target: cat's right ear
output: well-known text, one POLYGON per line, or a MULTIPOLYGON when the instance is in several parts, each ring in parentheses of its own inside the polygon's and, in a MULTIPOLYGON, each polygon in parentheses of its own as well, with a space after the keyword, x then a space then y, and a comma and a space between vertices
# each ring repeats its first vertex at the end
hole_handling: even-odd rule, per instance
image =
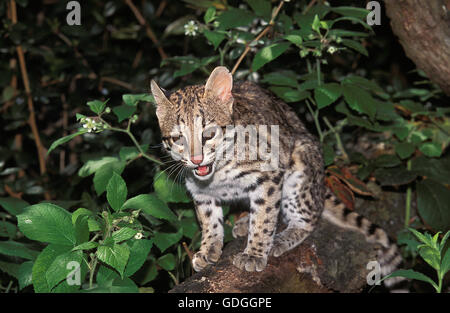
POLYGON ((169 101, 164 93, 154 80, 151 80, 151 90, 157 106, 156 113, 158 119, 162 120, 167 113, 170 112, 172 106, 170 101, 169 101))

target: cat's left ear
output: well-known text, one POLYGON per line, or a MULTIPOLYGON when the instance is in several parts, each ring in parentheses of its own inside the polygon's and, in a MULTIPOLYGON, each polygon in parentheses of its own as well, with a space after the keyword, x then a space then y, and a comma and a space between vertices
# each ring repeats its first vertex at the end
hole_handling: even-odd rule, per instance
POLYGON ((172 111, 172 106, 170 101, 169 101, 164 93, 154 80, 152 80, 151 83, 151 90, 155 100, 157 107, 156 112, 158 119, 163 120, 167 114, 171 113, 172 111))
POLYGON ((231 74, 226 67, 220 66, 214 69, 207 81, 205 86, 204 97, 207 98, 214 98, 220 101, 224 104, 228 104, 231 110, 233 102, 232 92, 233 83, 233 79, 231 74))

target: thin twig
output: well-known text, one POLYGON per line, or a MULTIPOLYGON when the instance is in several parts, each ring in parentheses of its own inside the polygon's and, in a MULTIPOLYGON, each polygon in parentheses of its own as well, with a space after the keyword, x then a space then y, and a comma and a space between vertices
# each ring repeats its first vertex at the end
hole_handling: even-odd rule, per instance
POLYGON ((155 45, 162 59, 166 59, 168 57, 167 56, 162 47, 156 36, 150 26, 145 19, 138 9, 131 0, 124 0, 124 1, 130 8, 133 12, 136 18, 141 26, 144 26, 146 31, 147 36, 150 38, 155 45))
POLYGON ((182 242, 183 247, 189 258, 192 264, 193 257, 193 254, 192 253, 189 249, 186 243, 187 242, 182 242))
POLYGON ((250 46, 255 42, 256 42, 266 35, 273 26, 275 23, 275 19, 279 13, 285 1, 281 1, 278 6, 274 12, 268 25, 249 43, 246 44, 245 49, 235 64, 231 72, 233 76, 242 61, 246 55, 250 50, 250 46))
MULTIPOLYGON (((42 144, 40 138, 35 116, 34 106, 31 91, 26 65, 23 49, 19 44, 16 49, 18 56, 21 73, 24 86, 27 97, 28 108, 30 115, 28 121, 32 131, 38 154, 40 170, 41 175, 46 173, 45 153, 45 149, 42 144)), ((10 3, 11 16, 12 24, 17 24, 17 13, 15 0, 11 0, 10 3)))

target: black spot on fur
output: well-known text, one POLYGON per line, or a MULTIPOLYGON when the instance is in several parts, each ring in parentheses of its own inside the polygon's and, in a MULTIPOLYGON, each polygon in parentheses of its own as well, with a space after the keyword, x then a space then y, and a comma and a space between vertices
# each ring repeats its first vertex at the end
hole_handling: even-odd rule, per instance
POLYGON ((274 193, 275 189, 274 187, 270 187, 267 192, 267 195, 270 196, 274 193))
POLYGON ((266 201, 262 198, 260 198, 255 200, 254 199, 254 203, 260 205, 264 205, 266 201))

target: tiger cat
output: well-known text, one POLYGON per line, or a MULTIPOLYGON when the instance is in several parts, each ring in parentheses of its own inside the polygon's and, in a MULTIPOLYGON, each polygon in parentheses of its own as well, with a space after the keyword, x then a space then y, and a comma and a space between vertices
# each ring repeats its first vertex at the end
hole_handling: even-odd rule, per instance
POLYGON ((198 271, 218 261, 222 253, 224 233, 222 205, 237 200, 243 200, 248 204, 249 214, 237 221, 232 230, 233 237, 248 236, 246 249, 234 256, 233 264, 244 271, 263 271, 267 264, 268 256, 278 257, 302 243, 313 230, 321 217, 339 226, 355 230, 364 234, 368 242, 380 245, 379 260, 383 274, 388 273, 402 260, 397 248, 382 229, 360 215, 348 209, 324 184, 324 164, 320 144, 307 130, 299 118, 287 104, 253 82, 247 81, 233 83, 232 75, 224 66, 214 68, 205 85, 189 86, 169 94, 161 89, 153 79, 151 83, 151 90, 156 103, 156 113, 161 131, 163 145, 174 160, 181 162, 186 170, 185 184, 194 201, 197 216, 202 232, 201 246, 192 259, 193 270, 198 271), (255 158, 254 154, 260 150, 263 145, 270 158, 263 153, 255 158), (278 220, 286 227, 277 232, 278 220))

